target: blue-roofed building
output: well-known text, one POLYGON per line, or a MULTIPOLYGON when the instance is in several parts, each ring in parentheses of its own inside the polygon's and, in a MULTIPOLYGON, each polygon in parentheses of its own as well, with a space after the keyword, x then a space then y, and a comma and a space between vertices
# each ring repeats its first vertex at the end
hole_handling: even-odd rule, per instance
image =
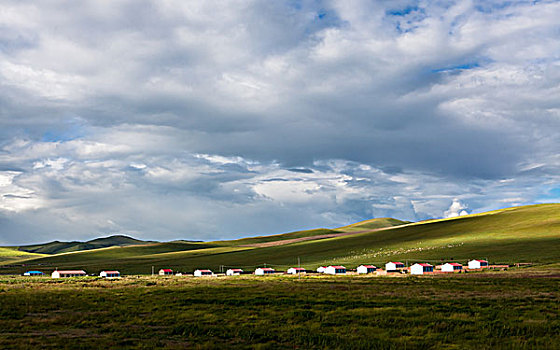
POLYGON ((23 274, 25 276, 43 276, 44 274, 43 272, 39 271, 28 271, 23 274))

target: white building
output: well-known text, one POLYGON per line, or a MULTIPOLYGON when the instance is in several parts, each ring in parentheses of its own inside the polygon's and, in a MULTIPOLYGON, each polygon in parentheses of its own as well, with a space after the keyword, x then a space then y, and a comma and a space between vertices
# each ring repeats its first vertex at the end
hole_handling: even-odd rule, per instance
POLYGON ((325 269, 324 273, 327 274, 335 275, 340 274, 346 274, 346 268, 343 266, 338 266, 334 265, 336 266, 329 266, 325 269))
POLYGON ((360 265, 359 267, 358 265, 357 272, 359 274, 364 274, 373 273, 377 270, 376 266, 370 265, 360 265))
POLYGON ((316 269, 317 273, 324 273, 326 268, 325 266, 321 266, 316 269))
POLYGON ((434 270, 433 266, 427 263, 416 263, 410 267, 410 274, 417 275, 434 272, 432 271, 434 270))
POLYGON ((484 260, 472 260, 468 262, 468 268, 471 269, 479 269, 483 268, 488 267, 488 261, 484 260))
POLYGON ((244 272, 243 271, 242 269, 235 268, 233 269, 229 269, 226 271, 226 275, 229 276, 240 275, 244 272))
POLYGON ((120 272, 118 271, 101 271, 99 276, 101 277, 110 278, 119 278, 120 276, 120 272))
POLYGON ((195 277, 212 276, 213 274, 211 270, 204 270, 198 269, 194 271, 194 275, 195 277))
POLYGON ((385 270, 388 272, 394 271, 398 271, 405 268, 405 267, 404 263, 400 262, 389 262, 385 264, 385 270))
POLYGON ((72 277, 87 276, 86 272, 82 270, 56 270, 52 273, 51 277, 54 278, 63 278, 72 277))
POLYGON ((293 268, 289 268, 287 271, 288 274, 293 274, 306 273, 306 270, 304 268, 298 267, 291 267, 293 268))
POLYGON ((441 266, 441 271, 444 272, 450 272, 461 271, 462 269, 462 265, 458 263, 446 263, 441 266))
POLYGON ((257 268, 254 273, 256 275, 265 275, 272 274, 276 271, 274 269, 270 268, 257 268))
POLYGON ((171 269, 160 269, 159 271, 159 275, 173 275, 173 270, 171 269))

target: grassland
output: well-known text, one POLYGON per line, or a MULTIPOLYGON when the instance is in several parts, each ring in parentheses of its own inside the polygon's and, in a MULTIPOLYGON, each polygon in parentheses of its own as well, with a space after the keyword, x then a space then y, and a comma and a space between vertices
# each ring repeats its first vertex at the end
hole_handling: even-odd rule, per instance
POLYGON ((89 272, 97 273, 103 269, 118 269, 125 274, 148 274, 152 265, 156 268, 169 267, 179 271, 190 272, 197 268, 241 267, 250 270, 257 266, 265 264, 282 269, 297 263, 299 257, 303 267, 313 269, 320 265, 336 263, 354 267, 363 263, 383 264, 389 260, 425 261, 435 263, 454 260, 462 262, 474 258, 487 258, 492 263, 503 263, 528 262, 536 264, 554 263, 560 261, 560 204, 546 204, 505 209, 487 213, 456 218, 414 223, 408 223, 384 219, 378 219, 335 229, 324 229, 295 232, 283 235, 256 237, 238 240, 196 243, 175 242, 123 247, 114 247, 28 259, 22 262, 27 266, 13 266, 1 268, 0 273, 20 273, 31 266, 47 272, 55 268, 82 268, 89 272), (259 247, 253 245, 275 241, 279 245, 259 247), (335 235, 328 239, 324 235, 335 235), (303 236, 306 240, 296 241, 303 236))
POLYGON ((384 277, 268 277, 242 276, 231 278, 153 277, 130 277, 112 281, 90 278, 55 280, 44 278, 0 277, 0 349, 145 348, 188 348, 211 349, 223 348, 294 349, 556 349, 560 346, 559 289, 560 265, 551 265, 537 269, 519 269, 502 273, 481 273, 464 275, 398 278, 384 277))
POLYGON ((122 247, 110 247, 50 255, 38 255, 9 248, 0 249, 8 263, 3 266, 0 273, 19 273, 32 268, 48 272, 54 268, 79 268, 95 274, 102 269, 118 269, 125 274, 149 274, 152 266, 191 272, 194 268, 207 267, 217 270, 220 265, 245 267, 249 270, 265 263, 282 268, 295 264, 299 256, 303 266, 310 269, 323 264, 340 263, 352 268, 361 263, 382 264, 388 260, 431 261, 451 260, 460 261, 475 257, 487 258, 493 263, 532 262, 534 267, 451 275, 411 276, 250 276, 196 278, 189 276, 154 277, 143 275, 130 275, 118 280, 106 280, 95 277, 55 280, 45 277, 0 276, 0 349, 145 348, 258 349, 560 349, 560 204, 512 208, 460 218, 413 223, 377 219, 335 229, 321 229, 228 241, 148 243, 122 247))
POLYGON ((31 258, 35 258, 40 257, 45 255, 42 254, 32 253, 20 251, 16 248, 8 247, 0 247, 0 262, 2 264, 31 258))
POLYGON ((114 235, 114 236, 99 238, 84 242, 75 241, 69 242, 65 242, 55 241, 44 244, 33 245, 29 245, 17 247, 18 250, 32 253, 53 254, 73 252, 86 250, 103 248, 113 246, 126 246, 150 243, 121 235, 114 235))
POLYGON ((347 232, 367 230, 377 229, 391 227, 399 226, 412 223, 408 221, 404 221, 392 218, 375 218, 377 219, 372 219, 356 223, 338 228, 337 230, 347 232))

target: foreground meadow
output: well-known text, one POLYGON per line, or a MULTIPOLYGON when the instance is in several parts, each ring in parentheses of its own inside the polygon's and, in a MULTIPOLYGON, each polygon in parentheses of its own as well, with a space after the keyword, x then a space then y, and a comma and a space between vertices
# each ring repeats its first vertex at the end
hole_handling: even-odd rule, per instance
POLYGON ((280 276, 266 277, 244 276, 229 278, 158 277, 134 276, 112 281, 95 278, 56 280, 44 278, 0 277, 0 349, 54 348, 245 348, 276 349, 280 348, 417 349, 554 349, 560 348, 559 291, 560 272, 557 266, 543 270, 524 269, 502 273, 484 273, 450 276, 414 277, 290 277, 280 276))

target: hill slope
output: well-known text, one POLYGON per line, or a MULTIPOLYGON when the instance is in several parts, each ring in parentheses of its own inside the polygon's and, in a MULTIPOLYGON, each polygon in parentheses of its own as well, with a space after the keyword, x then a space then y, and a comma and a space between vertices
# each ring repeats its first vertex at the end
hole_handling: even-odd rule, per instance
POLYGON ((71 242, 65 242, 55 241, 43 244, 23 246, 19 246, 18 250, 31 253, 50 254, 55 254, 79 251, 102 248, 113 246, 125 246, 142 244, 146 244, 147 242, 135 239, 127 236, 119 235, 112 236, 94 239, 86 242, 73 241, 71 242))
MULTIPOLYGON (((202 243, 168 243, 164 250, 160 243, 142 247, 115 247, 25 260, 27 264, 42 264, 49 267, 82 268, 95 272, 108 268, 118 268, 124 273, 149 273, 152 265, 158 268, 167 267, 186 272, 204 267, 216 270, 222 265, 245 267, 249 270, 265 263, 282 269, 297 263, 298 256, 303 267, 310 268, 332 263, 347 264, 351 268, 363 263, 381 264, 390 260, 426 261, 437 263, 443 259, 461 261, 473 258, 487 258, 493 263, 510 263, 519 262, 550 263, 560 261, 560 204, 547 204, 512 208, 456 218, 406 224, 394 227, 377 229, 329 238, 315 239, 270 246, 252 246, 247 242, 256 243, 266 240, 271 243, 270 237, 260 237, 247 240, 225 241, 202 243), (140 248, 144 250, 132 251, 140 248)), ((314 232, 304 231, 279 238, 293 239, 294 235, 321 236, 314 232)), ((320 234, 345 232, 342 228, 338 230, 319 231, 320 234)))
POLYGON ((11 247, 0 247, 0 264, 7 264, 21 260, 26 259, 33 258, 37 258, 43 256, 42 254, 31 253, 23 251, 19 251, 17 248, 11 247))
POLYGON ((412 223, 408 221, 404 221, 392 218, 377 218, 374 219, 363 221, 342 227, 341 227, 336 230, 348 232, 353 231, 370 230, 397 226, 412 223))

